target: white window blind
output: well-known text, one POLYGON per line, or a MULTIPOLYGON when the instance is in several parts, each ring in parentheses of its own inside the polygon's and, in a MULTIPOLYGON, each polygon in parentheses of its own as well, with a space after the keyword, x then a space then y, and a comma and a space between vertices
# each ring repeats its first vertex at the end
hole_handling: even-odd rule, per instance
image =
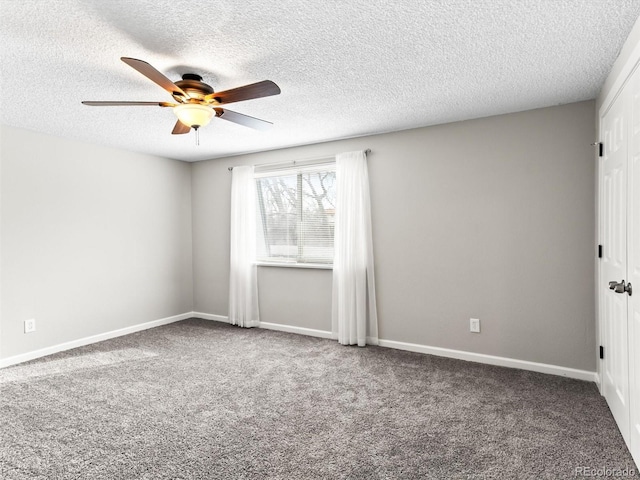
POLYGON ((319 264, 330 265, 333 261, 333 248, 336 188, 335 163, 310 165, 256 173, 255 177, 257 192, 257 251, 258 261, 269 263, 307 264, 319 264))

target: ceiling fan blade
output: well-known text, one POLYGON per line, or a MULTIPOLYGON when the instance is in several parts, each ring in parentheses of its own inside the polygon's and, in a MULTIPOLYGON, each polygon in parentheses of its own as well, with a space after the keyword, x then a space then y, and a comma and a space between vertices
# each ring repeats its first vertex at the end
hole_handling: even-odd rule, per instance
POLYGON ((215 108, 216 116, 222 119, 230 121, 234 123, 259 130, 267 130, 274 125, 270 122, 266 121, 232 111, 219 108, 215 108))
POLYGON ((185 134, 189 133, 191 129, 190 127, 185 125, 179 120, 178 120, 173 129, 172 134, 185 134))
POLYGON ((177 104, 166 102, 149 102, 127 101, 82 101, 81 103, 85 105, 94 106, 149 106, 172 107, 177 106, 177 104))
POLYGON ((151 80, 166 90, 172 95, 186 99, 188 98, 187 94, 164 75, 148 63, 144 61, 128 57, 121 57, 121 60, 151 80))
POLYGON ((265 97, 280 94, 281 92, 280 88, 273 82, 269 80, 266 80, 252 84, 243 86, 220 92, 215 92, 206 96, 204 100, 213 101, 219 104, 224 104, 265 97))

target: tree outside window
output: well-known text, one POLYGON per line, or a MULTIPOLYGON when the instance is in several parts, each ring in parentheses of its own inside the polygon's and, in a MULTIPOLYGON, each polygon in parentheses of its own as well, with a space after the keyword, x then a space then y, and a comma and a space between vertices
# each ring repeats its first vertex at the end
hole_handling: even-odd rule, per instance
POLYGON ((256 178, 258 209, 258 260, 265 261, 295 263, 310 263, 331 264, 333 260, 333 246, 336 192, 336 176, 333 170, 291 173, 256 178))

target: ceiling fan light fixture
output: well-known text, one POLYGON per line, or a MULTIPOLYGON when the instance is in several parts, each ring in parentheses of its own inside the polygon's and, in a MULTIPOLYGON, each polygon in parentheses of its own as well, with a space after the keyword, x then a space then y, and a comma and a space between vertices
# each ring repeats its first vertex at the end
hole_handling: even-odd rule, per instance
POLYGON ((180 122, 189 127, 193 128, 197 128, 205 126, 209 123, 215 114, 213 108, 205 105, 197 104, 182 104, 173 107, 173 111, 180 121, 180 122))

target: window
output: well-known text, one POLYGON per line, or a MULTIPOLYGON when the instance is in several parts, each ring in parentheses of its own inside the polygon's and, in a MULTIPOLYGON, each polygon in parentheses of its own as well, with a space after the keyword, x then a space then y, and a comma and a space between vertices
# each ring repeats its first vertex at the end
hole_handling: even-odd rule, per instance
POLYGON ((268 263, 307 264, 331 265, 333 261, 333 250, 336 186, 335 163, 268 172, 256 173, 257 203, 257 249, 258 261, 268 263))

